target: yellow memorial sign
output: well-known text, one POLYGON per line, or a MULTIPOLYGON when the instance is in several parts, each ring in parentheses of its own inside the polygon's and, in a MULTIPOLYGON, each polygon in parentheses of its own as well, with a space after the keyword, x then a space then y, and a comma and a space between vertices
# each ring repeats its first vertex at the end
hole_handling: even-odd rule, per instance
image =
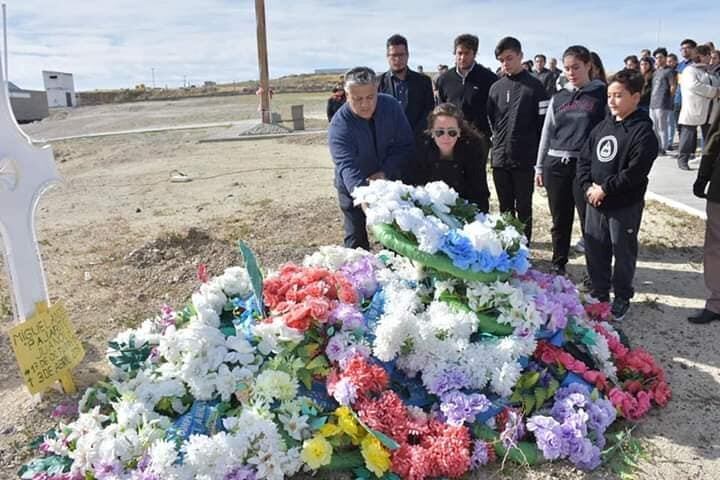
POLYGON ((65 391, 69 393, 75 390, 71 375, 71 369, 78 365, 83 358, 85 353, 81 343, 75 334, 67 313, 62 304, 58 302, 49 308, 43 303, 38 305, 36 312, 30 319, 10 329, 10 340, 25 383, 32 394, 39 393, 47 389, 56 381, 60 380, 65 391))

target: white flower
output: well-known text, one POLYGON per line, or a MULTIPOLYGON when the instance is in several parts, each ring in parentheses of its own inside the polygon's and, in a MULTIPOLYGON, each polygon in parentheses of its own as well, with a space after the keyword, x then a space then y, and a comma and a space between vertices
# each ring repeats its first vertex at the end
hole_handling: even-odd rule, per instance
POLYGON ((148 468, 150 472, 162 477, 171 468, 179 456, 174 442, 162 439, 154 442, 151 446, 148 452, 150 459, 150 464, 148 468))
POLYGON ((303 433, 310 428, 307 422, 309 417, 306 415, 296 415, 298 414, 287 415, 279 414, 278 418, 281 422, 286 432, 293 438, 299 441, 303 440, 303 433))
POLYGON ((243 298, 248 297, 253 293, 252 288, 247 270, 243 267, 231 267, 226 269, 222 275, 216 279, 217 283, 225 294, 228 296, 238 296, 243 298))
POLYGON ((259 374, 255 380, 254 395, 271 402, 273 399, 286 400, 292 400, 297 394, 298 385, 297 380, 285 372, 268 369, 259 374))
POLYGON ((228 363, 239 363, 243 365, 247 365, 254 362, 255 358, 255 348, 243 337, 231 336, 226 339, 226 347, 230 350, 225 357, 224 361, 228 363))

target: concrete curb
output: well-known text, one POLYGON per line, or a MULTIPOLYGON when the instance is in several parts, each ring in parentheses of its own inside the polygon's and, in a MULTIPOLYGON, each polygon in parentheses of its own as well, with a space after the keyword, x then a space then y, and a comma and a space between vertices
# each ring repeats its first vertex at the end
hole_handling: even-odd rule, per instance
POLYGON ((683 203, 655 193, 647 190, 646 194, 646 198, 652 200, 657 201, 666 205, 670 207, 683 212, 700 218, 704 220, 707 220, 706 212, 697 209, 689 206, 683 203))
POLYGON ((301 132, 294 132, 271 134, 245 135, 225 136, 198 140, 198 143, 228 142, 241 141, 264 140, 308 135, 315 134, 326 133, 327 130, 320 129, 322 130, 309 130, 301 132))

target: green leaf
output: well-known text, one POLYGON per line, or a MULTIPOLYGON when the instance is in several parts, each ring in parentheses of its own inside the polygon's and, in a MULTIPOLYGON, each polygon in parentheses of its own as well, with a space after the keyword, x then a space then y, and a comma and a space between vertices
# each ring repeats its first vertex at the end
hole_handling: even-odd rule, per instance
POLYGON ((312 376, 309 370, 302 369, 297 372, 297 374, 298 378, 308 390, 312 390, 312 376))
POLYGON ((547 389, 543 388, 539 387, 541 388, 536 388, 534 392, 535 398, 535 407, 536 409, 540 409, 547 399, 548 398, 547 393, 547 389))
POLYGON ((513 393, 509 399, 511 403, 517 403, 522 401, 522 394, 520 390, 516 389, 513 393))
POLYGON ((549 383, 547 393, 547 398, 552 398, 555 394, 558 389, 559 389, 560 383, 554 378, 552 378, 549 383))
POLYGON ((530 389, 536 385, 540 378, 540 372, 529 372, 526 382, 526 388, 530 389))
POLYGON ((249 275, 257 303, 260 309, 261 316, 265 319, 265 311, 263 295, 263 276, 258 264, 255 256, 251 249, 241 240, 238 243, 239 250, 243 257, 248 274, 249 275))
POLYGON ((320 369, 328 367, 328 363, 326 357, 323 355, 319 355, 310 361, 305 367, 308 370, 313 370, 320 369))
POLYGON ((529 415, 532 411, 535 405, 535 396, 533 395, 523 395, 523 401, 522 399, 523 407, 523 412, 527 415, 529 415))

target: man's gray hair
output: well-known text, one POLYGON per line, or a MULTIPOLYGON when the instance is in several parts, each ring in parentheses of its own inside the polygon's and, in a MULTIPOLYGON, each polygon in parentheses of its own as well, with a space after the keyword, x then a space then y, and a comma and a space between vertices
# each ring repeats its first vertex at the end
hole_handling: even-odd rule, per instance
POLYGON ((378 85, 378 80, 374 70, 368 67, 361 66, 353 68, 345 73, 344 78, 344 87, 347 91, 351 87, 357 85, 378 85))

